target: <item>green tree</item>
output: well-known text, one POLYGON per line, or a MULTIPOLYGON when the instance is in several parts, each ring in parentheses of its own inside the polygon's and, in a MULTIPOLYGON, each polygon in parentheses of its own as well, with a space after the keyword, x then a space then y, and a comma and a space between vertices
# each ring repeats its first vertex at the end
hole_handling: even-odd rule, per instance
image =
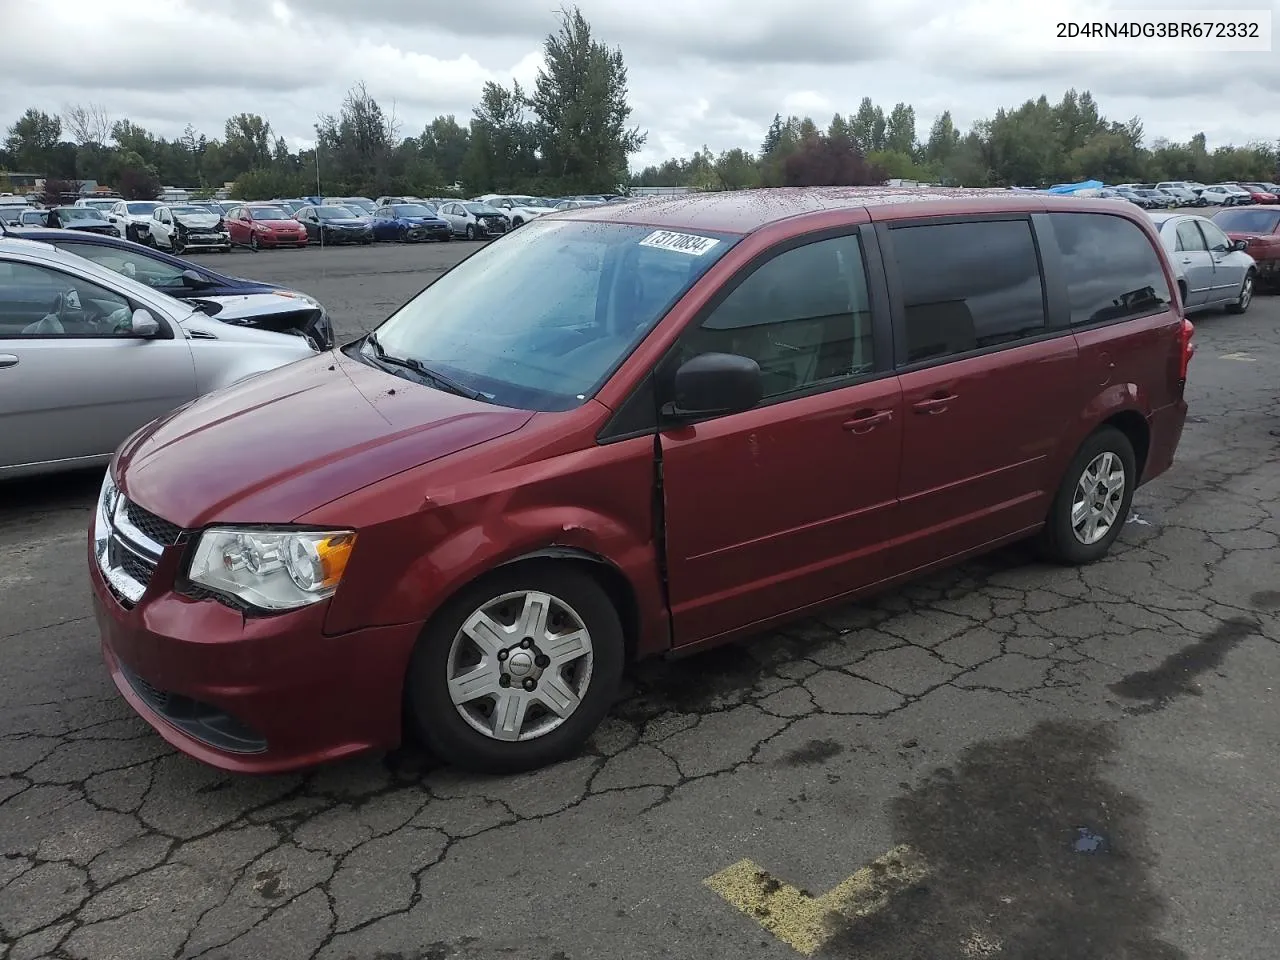
POLYGON ((887 122, 882 109, 874 104, 870 97, 864 97, 861 102, 859 108, 850 123, 853 142, 863 154, 884 149, 887 122))
POLYGON ((886 121, 883 149, 909 157, 913 156, 916 150, 916 119, 914 109, 905 103, 899 102, 893 108, 886 121))
POLYGON ((441 182, 451 184, 461 179, 464 159, 467 155, 470 139, 469 129, 459 124, 453 114, 445 116, 438 116, 428 124, 419 140, 419 147, 422 161, 433 165, 441 182))
POLYGON ((482 89, 480 104, 474 108, 467 150, 463 163, 463 180, 469 190, 476 192, 487 189, 516 192, 526 188, 537 172, 534 129, 526 117, 528 100, 522 87, 514 81, 510 89, 489 80, 482 89))
POLYGON ((62 124, 58 117, 34 108, 28 108, 20 119, 9 127, 4 149, 11 156, 11 162, 24 172, 44 173, 54 159, 54 151, 61 138, 62 124))
POLYGON ((923 151, 926 162, 936 165, 943 165, 956 153, 961 141, 961 137, 953 122, 950 111, 943 111, 934 121, 930 129, 929 136, 923 151))
POLYGON ((643 146, 648 134, 628 125, 632 110, 627 99, 627 72, 620 48, 611 49, 592 37, 590 26, 578 7, 561 11, 559 30, 548 36, 544 44, 544 65, 539 71, 530 103, 537 117, 537 142, 546 174, 569 187, 588 191, 611 190, 627 179, 628 157, 643 146))

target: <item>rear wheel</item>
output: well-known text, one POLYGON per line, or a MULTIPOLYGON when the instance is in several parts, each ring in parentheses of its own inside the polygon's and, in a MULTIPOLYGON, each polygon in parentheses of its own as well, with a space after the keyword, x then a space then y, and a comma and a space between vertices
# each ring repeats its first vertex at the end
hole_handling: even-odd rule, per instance
POLYGON ((1077 565, 1096 561, 1105 555, 1118 536, 1128 516, 1137 479, 1136 459, 1132 444, 1123 432, 1108 425, 1096 431, 1083 443, 1065 474, 1051 507, 1041 539, 1041 547, 1047 558, 1062 564, 1077 565))
POLYGON ((1252 301, 1256 279, 1255 271, 1251 269, 1246 273, 1238 299, 1226 306, 1226 312, 1233 314, 1242 314, 1247 311, 1252 301))
POLYGON ((421 738, 442 760, 473 771, 499 773, 518 772, 560 761, 576 754, 612 706, 620 685, 624 659, 623 632, 619 616, 607 594, 593 578, 575 566, 532 564, 497 571, 465 589, 429 622, 411 658, 406 689, 407 706, 421 738))

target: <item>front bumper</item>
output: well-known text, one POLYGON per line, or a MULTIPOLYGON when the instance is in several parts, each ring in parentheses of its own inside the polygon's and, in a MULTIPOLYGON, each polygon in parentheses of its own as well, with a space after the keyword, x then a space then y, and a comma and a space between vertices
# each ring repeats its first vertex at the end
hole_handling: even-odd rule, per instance
POLYGON ((342 230, 324 229, 321 234, 323 242, 327 244, 354 243, 370 242, 372 238, 372 230, 361 231, 357 230, 342 230))
POLYGON ((265 247, 296 246, 306 246, 309 238, 304 230, 291 233, 278 232, 272 233, 257 233, 259 245, 265 247))
POLYGON ((142 596, 131 606, 121 602, 106 581, 95 556, 92 530, 88 548, 93 605, 106 664, 121 695, 170 745, 207 764, 231 772, 272 773, 304 768, 368 750, 394 748, 401 736, 401 694, 408 659, 422 625, 416 624, 369 628, 332 637, 323 632, 327 601, 277 616, 251 617, 212 599, 194 599, 173 592, 164 585, 174 583, 186 545, 166 547, 142 596))
POLYGON ((430 225, 423 224, 410 227, 405 234, 405 240, 413 242, 447 239, 451 234, 451 229, 448 224, 430 225))
POLYGON ((230 234, 226 232, 216 232, 208 233, 188 231, 180 236, 184 245, 189 250, 205 248, 226 248, 231 246, 230 234))

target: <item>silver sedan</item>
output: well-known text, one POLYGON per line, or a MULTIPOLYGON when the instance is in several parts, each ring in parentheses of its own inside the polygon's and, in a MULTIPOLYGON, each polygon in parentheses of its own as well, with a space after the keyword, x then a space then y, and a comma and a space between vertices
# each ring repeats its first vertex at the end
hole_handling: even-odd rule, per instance
POLYGON ((1216 308, 1224 308, 1229 312, 1244 313, 1252 302, 1257 271, 1254 259, 1244 251, 1243 244, 1232 240, 1208 218, 1189 214, 1156 213, 1151 215, 1171 262, 1178 274, 1179 287, 1185 311, 1191 313, 1216 308))
POLYGON ((316 353, 305 338, 223 323, 193 310, 192 306, 91 262, 42 243, 0 238, 0 440, 0 479, 106 464, 115 449, 139 427, 203 394, 316 353))

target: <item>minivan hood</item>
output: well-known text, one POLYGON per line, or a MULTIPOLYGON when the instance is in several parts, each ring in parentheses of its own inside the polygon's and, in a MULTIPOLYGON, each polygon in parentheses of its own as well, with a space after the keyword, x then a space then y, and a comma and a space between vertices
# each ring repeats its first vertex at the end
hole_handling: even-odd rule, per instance
POLYGON ((116 476, 126 496, 169 521, 190 530, 214 523, 285 523, 373 482, 520 429, 534 416, 531 412, 500 407, 438 391, 367 366, 334 350, 252 377, 232 387, 210 394, 154 422, 126 441, 116 457, 116 476))

